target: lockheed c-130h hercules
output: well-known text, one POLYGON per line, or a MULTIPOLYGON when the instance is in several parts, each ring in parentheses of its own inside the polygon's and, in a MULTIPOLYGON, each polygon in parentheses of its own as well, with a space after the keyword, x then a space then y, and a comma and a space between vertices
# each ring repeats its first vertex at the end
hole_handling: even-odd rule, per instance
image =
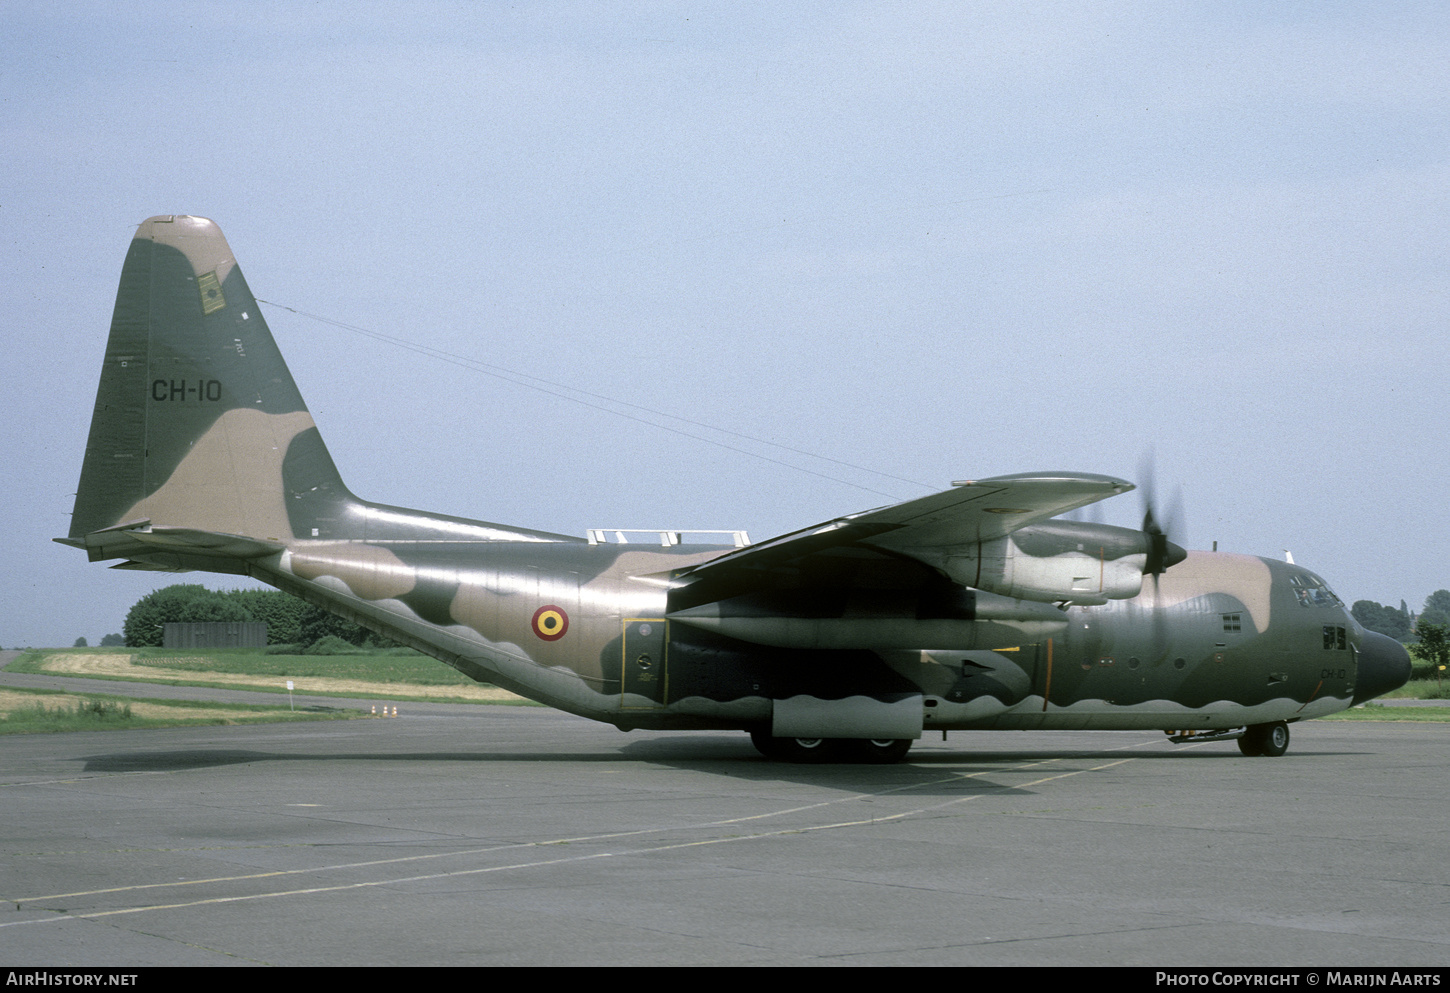
POLYGON ((1148 517, 1142 530, 1053 518, 1134 487, 1109 476, 1062 472, 1010 475, 959 483, 933 495, 830 521, 760 543, 694 544, 675 531, 640 537, 594 531, 582 538, 389 506, 360 499, 346 489, 219 227, 202 217, 156 216, 139 225, 124 263, 70 533, 60 541, 127 569, 202 570, 254 577, 439 659, 466 674, 569 712, 627 729, 740 729, 769 757, 788 760, 897 761, 925 731, 964 729, 1157 729, 1185 738, 1234 737, 1247 755, 1282 755, 1290 724, 1346 708, 1401 685, 1409 676, 1408 655, 1396 641, 1362 629, 1318 575, 1292 563, 1243 555, 1184 551, 1148 517))

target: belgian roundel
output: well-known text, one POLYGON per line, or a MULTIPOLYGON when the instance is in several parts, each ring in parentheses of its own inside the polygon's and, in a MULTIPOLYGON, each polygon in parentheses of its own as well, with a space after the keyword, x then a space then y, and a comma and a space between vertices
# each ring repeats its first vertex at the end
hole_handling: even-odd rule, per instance
POLYGON ((567 615, 564 610, 551 604, 539 608, 533 616, 532 625, 534 633, 541 639, 547 641, 556 641, 567 632, 569 623, 567 615))

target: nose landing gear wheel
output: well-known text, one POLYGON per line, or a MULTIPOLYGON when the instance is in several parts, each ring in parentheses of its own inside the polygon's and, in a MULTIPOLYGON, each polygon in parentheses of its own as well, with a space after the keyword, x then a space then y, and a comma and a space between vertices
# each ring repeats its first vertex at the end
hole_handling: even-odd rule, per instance
POLYGON ((1245 756, 1256 756, 1275 757, 1282 756, 1287 750, 1290 738, 1290 732, 1286 723, 1281 722, 1267 724, 1251 725, 1246 728, 1243 736, 1238 739, 1239 748, 1245 756))

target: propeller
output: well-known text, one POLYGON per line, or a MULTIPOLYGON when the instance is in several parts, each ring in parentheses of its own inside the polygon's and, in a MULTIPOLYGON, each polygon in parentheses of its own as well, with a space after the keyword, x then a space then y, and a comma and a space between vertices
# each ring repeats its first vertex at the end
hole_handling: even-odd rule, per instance
POLYGON ((1156 659, 1167 656, 1169 637, 1167 612, 1161 608, 1159 577, 1168 569, 1186 558, 1188 552, 1169 538, 1169 532, 1182 533, 1184 515, 1182 508, 1181 489, 1175 488, 1173 501, 1165 510, 1156 498, 1156 474, 1151 447, 1140 462, 1139 483, 1144 509, 1142 529, 1147 539, 1147 551, 1143 574, 1152 576, 1152 657, 1156 659))
POLYGON ((1156 498, 1156 472, 1151 448, 1140 461, 1139 486, 1144 508, 1142 530, 1149 540, 1144 574, 1153 576, 1156 588, 1157 579, 1164 571, 1187 558, 1186 550, 1169 539, 1169 532, 1183 532, 1182 488, 1176 488, 1172 502, 1165 510, 1156 498))

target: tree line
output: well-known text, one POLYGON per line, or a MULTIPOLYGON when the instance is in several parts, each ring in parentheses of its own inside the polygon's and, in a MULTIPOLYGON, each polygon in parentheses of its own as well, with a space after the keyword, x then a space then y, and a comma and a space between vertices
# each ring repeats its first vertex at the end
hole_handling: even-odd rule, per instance
POLYGON ((1352 615, 1364 627, 1406 643, 1416 666, 1416 677, 1436 674, 1450 664, 1450 590, 1441 589, 1427 596, 1419 615, 1412 614, 1403 599, 1398 609, 1366 600, 1356 601, 1351 608, 1352 615))
POLYGON ((193 622, 263 622, 268 624, 268 645, 291 645, 305 651, 327 638, 335 638, 354 646, 391 647, 394 643, 358 625, 287 593, 273 590, 242 590, 212 591, 199 584, 176 584, 155 591, 141 598, 129 611, 123 626, 124 644, 129 647, 161 647, 165 624, 193 622))
POLYGON ((1440 589, 1429 595, 1418 615, 1412 614, 1403 599, 1398 608, 1365 600, 1356 601, 1351 608, 1352 615, 1366 629, 1377 632, 1407 643, 1419 640, 1417 634, 1425 624, 1443 626, 1450 625, 1450 590, 1440 589))

